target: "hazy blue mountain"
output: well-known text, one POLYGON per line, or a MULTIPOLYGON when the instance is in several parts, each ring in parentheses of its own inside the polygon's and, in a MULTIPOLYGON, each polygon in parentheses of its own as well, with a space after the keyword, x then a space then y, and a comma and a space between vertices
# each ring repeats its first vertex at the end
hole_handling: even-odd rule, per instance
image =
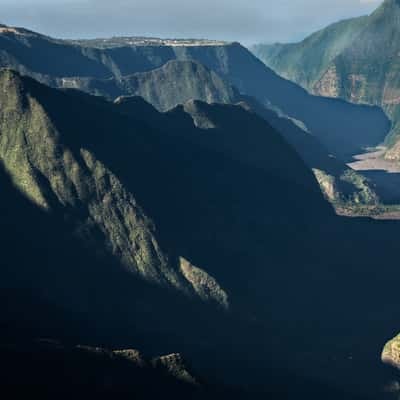
POLYGON ((285 78, 295 82, 307 89, 311 88, 318 82, 329 67, 331 61, 343 51, 348 46, 367 24, 369 18, 364 16, 362 17, 349 19, 337 22, 311 35, 301 42, 286 44, 282 43, 268 44, 259 44, 251 47, 251 51, 267 65, 285 78))
POLYGON ((386 141, 391 148, 386 155, 387 159, 398 160, 399 156, 398 134, 399 130, 399 110, 398 103, 399 81, 398 71, 399 33, 400 3, 396 0, 385 0, 371 16, 345 21, 332 25, 297 44, 270 46, 258 46, 255 50, 256 54, 279 73, 302 85, 314 94, 345 99, 354 103, 363 104, 377 105, 383 108, 393 122, 391 134, 386 141))
POLYGON ((61 86, 65 88, 76 88, 92 94, 104 96, 112 100, 120 96, 141 96, 160 111, 166 111, 191 99, 198 99, 210 103, 237 103, 240 99, 240 94, 233 86, 224 81, 214 72, 195 61, 189 60, 185 61, 171 60, 162 66, 153 70, 145 72, 140 72, 117 79, 113 78, 107 79, 77 78, 62 82, 56 82, 56 86, 61 86))

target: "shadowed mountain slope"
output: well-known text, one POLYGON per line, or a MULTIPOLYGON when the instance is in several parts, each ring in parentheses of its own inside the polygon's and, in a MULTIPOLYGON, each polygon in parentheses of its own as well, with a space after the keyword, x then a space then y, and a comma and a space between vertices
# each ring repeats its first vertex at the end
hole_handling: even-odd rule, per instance
POLYGON ((7 369, 2 376, 2 386, 3 394, 8 394, 16 398, 23 398, 29 395, 39 395, 43 398, 49 398, 53 396, 64 399, 72 397, 81 399, 92 396, 103 399, 113 396, 121 399, 136 398, 157 398, 166 392, 178 399, 185 398, 202 398, 206 396, 212 398, 225 395, 235 398, 240 398, 226 390, 201 387, 189 373, 180 355, 176 354, 155 358, 151 360, 144 358, 137 350, 112 351, 96 347, 65 345, 53 340, 40 340, 42 341, 8 344, 2 343, 0 350, 7 369))
MULTIPOLYGON (((201 369, 210 368, 207 359, 217 348, 222 360, 214 363, 218 375, 229 375, 231 371, 222 372, 230 359, 252 357, 261 344, 261 336, 253 350, 244 345, 254 330, 244 311, 255 301, 242 287, 248 261, 247 250, 254 230, 274 231, 276 239, 287 234, 286 223, 302 213, 294 209, 311 204, 324 215, 333 215, 320 194, 314 178, 291 148, 262 120, 241 110, 241 117, 256 129, 267 129, 271 136, 270 145, 293 161, 293 171, 283 178, 266 163, 259 169, 217 148, 195 145, 191 138, 168 131, 159 132, 136 119, 122 115, 117 106, 77 92, 62 93, 8 71, 1 72, 2 96, 1 101, 1 158, 5 173, 2 179, 4 190, 2 205, 2 293, 6 294, 8 314, 11 318, 19 303, 16 293, 32 294, 79 317, 68 328, 74 341, 104 343, 114 347, 137 342, 148 351, 185 350, 201 369), (275 197, 275 190, 291 191, 292 184, 303 194, 295 200, 289 195, 275 197), (206 264, 223 283, 217 281, 187 260, 206 264), (280 207, 286 203, 284 213, 261 216, 261 210, 280 207), (258 200, 249 195, 263 183, 268 182, 258 200), (228 305, 240 315, 234 319, 221 310, 228 305), (238 268, 238 277, 225 273, 232 267, 238 268), (226 343, 226 336, 234 331, 233 324, 237 333, 226 343), (302 169, 304 173, 302 184, 296 183, 302 169), (27 200, 12 189, 11 182, 27 200), (229 358, 233 346, 239 348, 229 358), (193 316, 182 320, 182 313, 193 316), (157 229, 152 224, 146 215, 150 215, 157 229), (185 294, 198 299, 195 303, 185 294), (144 211, 135 201, 145 205, 144 211), (221 336, 214 337, 216 328, 221 336), (247 246, 237 247, 238 241, 247 246)), ((25 321, 38 335, 58 338, 63 330, 50 320, 45 319, 51 327, 38 328, 34 303, 22 299, 21 325, 25 321)), ((307 220, 294 222, 293 229, 300 235, 307 220)), ((260 257, 264 252, 262 243, 253 247, 252 252, 260 257)), ((257 356, 267 362, 267 348, 257 356)))
MULTIPOLYGON (((331 154, 321 145, 316 137, 300 128, 295 122, 263 105, 252 97, 239 94, 237 90, 227 82, 222 80, 214 73, 202 65, 192 61, 183 61, 173 60, 156 70, 145 73, 139 73, 132 77, 128 77, 121 81, 111 80, 107 81, 87 79, 85 85, 80 85, 80 89, 96 94, 107 96, 111 93, 120 94, 124 92, 116 90, 110 90, 108 86, 104 90, 104 85, 115 84, 123 82, 125 93, 132 93, 141 96, 160 110, 167 110, 193 99, 201 100, 210 103, 227 103, 234 104, 239 103, 253 110, 275 128, 296 150, 310 168, 314 170, 324 193, 335 205, 346 206, 346 204, 365 204, 374 205, 379 201, 374 188, 366 179, 360 176, 331 154), (128 83, 136 79, 142 84, 133 86, 128 83)), ((277 164, 283 162, 276 159, 277 164)))
MULTIPOLYGON (((338 218, 320 193, 314 176, 291 147, 264 120, 240 106, 210 105, 193 101, 162 115, 139 98, 120 100, 116 104, 76 91, 58 91, 10 71, 1 71, 0 112, 0 151, 5 201, 1 202, 3 228, 1 283, 12 310, 18 309, 19 300, 11 293, 28 293, 74 315, 75 324, 67 324, 75 343, 89 343, 108 348, 139 348, 150 354, 181 353, 204 375, 268 390, 282 398, 295 394, 301 398, 352 398, 356 394, 378 394, 385 377, 379 366, 379 348, 397 329, 396 265, 390 262, 396 247, 397 224, 338 218), (363 286, 358 288, 361 273, 363 286)), ((21 300, 26 323, 35 318, 34 303, 21 300)), ((43 329, 47 337, 60 338, 63 324, 43 329)), ((33 320, 32 329, 40 330, 33 320)))
POLYGON ((211 103, 235 103, 239 100, 240 96, 237 90, 225 82, 215 73, 209 70, 198 62, 171 60, 159 68, 149 71, 125 76, 119 79, 112 78, 107 80, 88 78, 76 78, 69 81, 64 80, 62 87, 78 88, 92 94, 101 95, 112 99, 126 95, 143 97, 160 111, 166 111, 191 99, 196 99, 211 103))

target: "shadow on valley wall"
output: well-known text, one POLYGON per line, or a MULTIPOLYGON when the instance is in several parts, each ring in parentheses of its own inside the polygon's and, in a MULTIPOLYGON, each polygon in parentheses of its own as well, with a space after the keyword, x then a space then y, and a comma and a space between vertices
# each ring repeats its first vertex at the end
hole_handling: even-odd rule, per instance
POLYGON ((197 60, 227 79, 243 93, 257 98, 260 102, 277 108, 289 116, 303 122, 306 126, 321 142, 328 150, 345 161, 350 160, 352 155, 362 152, 366 147, 373 147, 383 142, 391 127, 391 123, 382 110, 377 107, 355 105, 342 100, 309 95, 306 90, 295 84, 280 77, 238 43, 221 48, 201 47, 178 50, 183 52, 178 57, 189 57, 197 60))
MULTIPOLYGON (((81 148, 89 150, 113 172, 154 222, 157 229, 157 237, 172 262, 181 256, 211 274, 228 293, 232 311, 227 313, 208 305, 138 279, 125 271, 115 259, 104 254, 100 258, 75 238, 61 208, 54 207, 54 215, 39 211, 13 189, 11 183, 4 176, 6 200, 0 203, 5 228, 2 233, 3 256, 7 263, 1 283, 5 289, 34 289, 47 303, 54 304, 79 321, 69 340, 93 340, 106 347, 136 347, 153 354, 179 352, 188 357, 193 367, 207 377, 216 376, 228 383, 244 382, 286 398, 295 394, 299 398, 358 398, 355 394, 379 398, 381 386, 387 377, 378 357, 383 345, 399 328, 397 264, 393 262, 397 255, 399 223, 337 217, 321 194, 311 173, 288 145, 287 151, 276 142, 271 150, 274 157, 287 157, 298 170, 296 179, 289 174, 283 178, 266 163, 256 165, 239 157, 241 147, 240 131, 235 132, 235 148, 224 147, 214 137, 222 137, 224 124, 231 130, 230 105, 221 112, 220 130, 193 128, 176 132, 180 125, 175 120, 157 129, 131 115, 123 115, 118 106, 78 92, 66 93, 47 88, 27 78, 24 89, 37 99, 58 131, 60 141, 79 161, 81 148), (209 137, 203 142, 189 134, 209 137), (301 174, 306 184, 298 183, 301 174)), ((62 335, 61 325, 48 330, 54 336, 62 335)), ((36 329, 38 320, 26 322, 36 329)), ((257 118, 254 126, 265 122, 257 118)), ((203 111, 216 109, 206 105, 203 111)))
POLYGON ((65 94, 50 92, 43 97, 52 120, 59 129, 66 144, 77 152, 81 146, 89 149, 111 169, 129 189, 155 223, 163 246, 177 256, 181 255, 208 271, 228 292, 238 320, 214 322, 213 336, 208 330, 211 315, 203 312, 196 314, 197 322, 185 320, 184 328, 177 314, 162 328, 186 337, 183 349, 207 369, 214 346, 218 342, 218 350, 223 359, 213 361, 217 371, 223 369, 230 379, 241 376, 258 383, 265 379, 265 372, 258 374, 254 370, 262 372, 266 361, 275 367, 268 372, 277 371, 286 363, 292 371, 306 371, 309 375, 321 380, 321 374, 335 385, 342 385, 352 391, 374 391, 381 376, 380 352, 385 342, 399 327, 397 267, 393 261, 397 253, 398 223, 336 217, 322 197, 270 174, 236 161, 223 152, 205 149, 178 135, 152 129, 145 123, 131 117, 117 115, 105 106, 101 113, 89 96, 82 96, 83 107, 65 94), (251 360, 251 365, 241 364, 240 371, 235 371, 241 358, 251 360), (238 353, 229 355, 229 346, 234 346, 238 353), (195 344, 203 343, 206 347, 194 350, 195 344), (232 357, 238 357, 230 368, 232 357))
POLYGON ((158 68, 172 60, 195 60, 203 64, 239 89, 243 94, 256 97, 260 102, 281 110, 285 114, 304 123, 329 151, 346 162, 355 154, 359 154, 367 147, 373 147, 383 142, 390 129, 390 122, 382 111, 376 107, 354 105, 340 100, 311 96, 303 89, 295 84, 280 77, 242 46, 238 43, 221 45, 179 46, 121 46, 106 48, 99 48, 83 42, 79 44, 57 40, 36 33, 24 31, 24 34, 2 33, 0 37, 0 43, 3 50, 0 59, 1 67, 11 67, 49 84, 55 84, 55 79, 72 78, 90 78, 103 79, 102 89, 112 96, 120 92, 111 78, 119 80, 123 77, 140 72, 146 72, 158 68))

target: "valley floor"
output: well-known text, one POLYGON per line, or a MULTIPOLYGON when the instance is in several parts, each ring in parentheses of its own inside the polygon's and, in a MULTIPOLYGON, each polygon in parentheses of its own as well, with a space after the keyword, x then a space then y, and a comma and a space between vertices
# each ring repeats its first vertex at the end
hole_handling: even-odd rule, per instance
POLYGON ((357 171, 366 172, 374 170, 383 171, 387 173, 400 173, 400 163, 393 161, 386 160, 382 157, 387 149, 383 146, 380 146, 365 153, 360 154, 353 157, 356 161, 352 162, 348 164, 351 168, 357 171))
MULTIPOLYGON (((386 150, 385 146, 379 146, 368 151, 354 156, 354 161, 347 163, 349 167, 366 177, 375 185, 375 189, 382 202, 382 207, 377 208, 373 207, 369 207, 360 214, 372 214, 373 217, 379 219, 400 219, 400 163, 384 159, 383 156, 386 150)), ((348 211, 342 213, 348 215, 348 211)))

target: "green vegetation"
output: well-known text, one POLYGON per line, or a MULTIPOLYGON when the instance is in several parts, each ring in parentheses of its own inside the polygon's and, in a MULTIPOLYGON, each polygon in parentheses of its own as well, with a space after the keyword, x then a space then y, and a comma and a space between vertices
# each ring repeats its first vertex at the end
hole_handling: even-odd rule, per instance
POLYGON ((343 52, 351 43, 364 27, 368 21, 368 17, 360 17, 341 21, 332 25, 313 34, 300 43, 284 44, 279 43, 270 45, 259 44, 252 47, 251 51, 267 65, 284 77, 295 82, 308 89, 311 88, 318 82, 329 67, 333 59, 343 52))
MULTIPOLYGON (((55 90, 12 71, 0 72, 0 147, 2 198, 0 205, 2 253, 0 319, 3 336, 28 338, 61 337, 71 343, 93 343, 92 347, 69 348, 72 370, 102 391, 105 383, 131 383, 131 367, 155 398, 161 377, 192 387, 196 379, 175 352, 182 353, 199 370, 230 384, 241 384, 278 394, 277 398, 346 399, 359 395, 381 398, 375 390, 382 382, 375 361, 383 333, 395 326, 398 311, 397 252, 398 223, 361 218, 341 218, 321 194, 312 167, 335 205, 352 208, 351 216, 398 211, 381 207, 368 181, 348 169, 343 161, 355 151, 381 139, 388 122, 378 109, 312 97, 296 86, 280 78, 238 44, 216 46, 137 46, 102 49, 55 41, 33 34, 1 33, 0 40, 13 43, 1 62, 16 62, 19 70, 56 86, 70 86, 114 98, 113 87, 129 95, 128 87, 118 86, 132 78, 131 89, 140 78, 140 87, 130 93, 145 95, 161 109, 177 106, 162 114, 140 97, 121 97, 113 103, 77 90, 55 90), (147 354, 175 353, 166 357, 143 356, 135 350, 108 351, 103 349, 127 349, 136 345, 147 354), (144 364, 148 379, 142 381, 139 371, 144 364), (214 100, 239 104, 207 104, 214 100), (183 105, 175 105, 177 94, 183 105)), ((47 365, 44 375, 25 353, 18 359, 14 351, 9 358, 30 371, 63 389, 62 372, 67 362, 63 355, 47 365)), ((162 395, 176 393, 168 386, 162 386, 162 395)))
POLYGON ((87 78, 77 78, 69 80, 65 79, 59 82, 59 86, 66 88, 78 88, 92 94, 104 96, 112 100, 121 96, 141 96, 160 111, 166 111, 186 102, 191 99, 197 99, 211 103, 236 103, 240 98, 238 91, 222 79, 215 73, 196 61, 188 60, 171 60, 159 68, 146 72, 137 73, 117 79, 99 80, 87 78))
MULTIPOLYGON (((0 100, 3 105, 0 114, 0 157, 2 164, 16 186, 24 195, 49 212, 54 212, 62 208, 66 218, 73 221, 75 231, 82 235, 93 247, 112 253, 126 269, 148 280, 195 295, 201 288, 192 289, 186 278, 170 262, 158 244, 154 225, 139 206, 131 193, 126 189, 118 178, 89 150, 82 145, 75 149, 63 141, 65 126, 60 129, 55 125, 42 102, 41 92, 48 90, 32 81, 25 82, 17 73, 4 69, 0 74, 0 88, 3 96, 0 100)), ((69 98, 60 94, 54 93, 55 107, 69 98)))
MULTIPOLYGON (((45 83, 57 87, 82 90, 92 94, 104 96, 111 100, 124 96, 141 96, 159 110, 166 111, 193 99, 211 103, 245 103, 270 123, 296 150, 310 168, 319 170, 334 177, 337 182, 347 169, 344 161, 364 147, 377 145, 383 140, 388 128, 388 121, 378 110, 333 103, 324 99, 313 98, 294 85, 278 77, 238 43, 228 43, 197 41, 161 41, 157 39, 131 38, 117 38, 88 41, 59 41, 32 32, 11 28, 0 33, 0 42, 7 50, 0 61, 0 65, 12 67, 45 83), (43 63, 38 54, 45 54, 49 62, 43 63), (351 123, 351 135, 347 134, 351 123)), ((336 184, 336 191, 345 191, 340 196, 348 198, 353 194, 361 201, 369 201, 368 196, 358 196, 359 189, 348 181, 348 185, 336 184)), ((341 48, 346 38, 344 33, 336 42, 335 48, 341 48)), ((343 30, 341 26, 334 29, 328 37, 334 37, 343 30)), ((40 193, 34 193, 32 188, 29 193, 43 204, 40 193)), ((321 34, 312 40, 319 43, 325 35, 321 34)), ((346 23, 346 31, 349 36, 352 24, 346 23)))
POLYGON ((325 195, 335 206, 354 205, 364 205, 369 206, 379 204, 379 199, 372 189, 370 183, 367 179, 350 169, 345 170, 341 176, 337 177, 327 174, 320 170, 315 169, 314 172, 319 183, 325 195))
POLYGON ((386 143, 391 147, 385 157, 392 160, 400 160, 400 154, 398 142, 399 128, 399 104, 400 84, 399 61, 400 43, 398 39, 399 33, 400 3, 396 0, 385 0, 381 6, 370 16, 353 19, 334 24, 312 35, 300 43, 287 45, 257 46, 252 50, 265 62, 280 74, 298 83, 314 94, 331 97, 336 97, 360 104, 378 105, 383 108, 392 121, 392 129, 390 134, 386 139, 386 143))

